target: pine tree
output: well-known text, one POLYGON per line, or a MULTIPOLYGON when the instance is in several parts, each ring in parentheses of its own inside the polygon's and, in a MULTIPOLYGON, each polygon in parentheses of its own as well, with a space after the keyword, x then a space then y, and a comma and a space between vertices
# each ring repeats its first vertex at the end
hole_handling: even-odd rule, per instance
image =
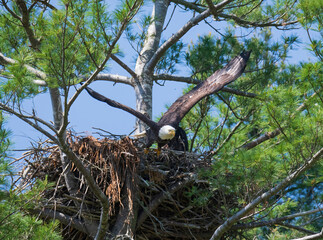
MULTIPOLYGON (((29 169, 22 173, 31 185, 30 195, 16 194, 12 205, 19 211, 18 220, 26 231, 32 222, 34 229, 41 225, 34 217, 59 220, 65 238, 115 239, 119 238, 208 239, 251 239, 255 237, 262 239, 296 238, 306 235, 313 238, 321 234, 322 218, 322 103, 322 40, 312 32, 322 33, 321 0, 294 2, 290 0, 260 1, 236 1, 232 0, 214 1, 157 0, 147 4, 140 0, 125 0, 113 7, 104 1, 94 0, 60 1, 54 4, 49 1, 17 1, 1 1, 0 30, 0 81, 0 110, 17 117, 49 139, 30 151, 29 169), (189 112, 181 124, 189 136, 190 153, 176 153, 166 150, 160 159, 152 152, 144 156, 140 143, 124 137, 117 141, 77 136, 69 131, 71 110, 83 90, 94 82, 101 80, 124 84, 133 88, 136 99, 136 110, 152 118, 152 85, 173 81, 189 83, 187 91, 222 67, 243 50, 252 50, 245 74, 233 83, 218 92, 203 99, 189 112), (285 34, 278 40, 274 38, 276 31, 292 32, 295 27, 302 27, 308 34, 310 51, 316 56, 316 61, 290 64, 288 57, 291 49, 296 47, 300 40, 293 33, 285 34), (42 93, 50 95, 53 115, 52 121, 43 120, 36 112, 24 110, 24 100, 42 93), (197 41, 188 42, 184 37, 193 27, 198 29, 203 22, 210 28, 211 34, 199 36, 197 41), (176 14, 185 14, 187 22, 168 36, 165 32, 176 14), (123 68, 128 75, 118 76, 108 67, 111 61, 123 68), (39 200, 28 205, 28 216, 22 217, 22 202, 35 198, 39 200), (187 76, 176 75, 180 65, 192 70, 187 76), (128 53, 123 40, 134 50, 134 56, 122 57, 128 53), (218 29, 219 22, 225 22, 225 28, 218 29), (150 17, 146 13, 147 7, 152 11, 150 17), (129 58, 136 59, 134 64, 130 63, 129 58)), ((55 222, 38 229, 40 234, 54 234, 55 222)), ((145 129, 146 125, 137 119, 136 124, 137 133, 145 129)))
POLYGON ((28 214, 28 210, 38 204, 40 193, 45 190, 47 186, 46 182, 40 182, 31 190, 22 192, 18 192, 12 189, 11 190, 9 179, 16 177, 8 162, 7 154, 10 143, 9 139, 10 133, 5 129, 3 116, 1 113, 0 118, 0 196, 0 238, 8 240, 21 239, 62 239, 57 230, 58 226, 58 221, 53 221, 46 223, 39 219, 35 216, 31 216, 28 214))

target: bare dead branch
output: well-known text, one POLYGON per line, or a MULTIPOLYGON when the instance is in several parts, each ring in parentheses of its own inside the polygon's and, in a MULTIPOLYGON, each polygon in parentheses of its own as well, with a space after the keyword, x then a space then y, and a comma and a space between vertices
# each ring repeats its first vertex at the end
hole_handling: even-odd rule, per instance
POLYGON ((247 215, 250 211, 254 209, 258 204, 274 195, 285 188, 298 178, 299 176, 309 169, 320 160, 323 154, 323 148, 322 148, 314 154, 310 159, 295 171, 291 174, 289 175, 282 181, 277 185, 266 192, 262 194, 252 201, 245 207, 229 218, 221 225, 219 226, 213 234, 211 238, 211 240, 218 239, 220 239, 223 234, 231 228, 233 224, 240 220, 243 216, 247 215))
MULTIPOLYGON (((225 14, 220 12, 216 12, 218 11, 211 6, 215 6, 213 5, 211 0, 207 0, 207 3, 210 9, 210 10, 215 17, 221 17, 227 20, 233 19, 238 25, 245 27, 263 27, 270 26, 278 28, 279 27, 283 27, 291 25, 298 23, 298 21, 282 22, 277 22, 281 19, 281 15, 277 18, 270 21, 262 22, 252 22, 232 14, 225 14)), ((188 8, 197 12, 201 13, 206 10, 205 9, 205 8, 200 7, 193 3, 182 0, 172 0, 174 3, 182 5, 188 8)))
MULTIPOLYGON (((94 81, 110 81, 110 82, 126 84, 132 86, 133 86, 133 84, 130 77, 123 76, 121 75, 114 74, 100 73, 102 74, 98 74, 95 78, 94 81)), ((32 81, 34 82, 33 83, 39 86, 48 86, 46 81, 40 79, 36 79, 32 81)), ((89 78, 85 76, 80 76, 79 78, 84 81, 85 81, 89 78)))

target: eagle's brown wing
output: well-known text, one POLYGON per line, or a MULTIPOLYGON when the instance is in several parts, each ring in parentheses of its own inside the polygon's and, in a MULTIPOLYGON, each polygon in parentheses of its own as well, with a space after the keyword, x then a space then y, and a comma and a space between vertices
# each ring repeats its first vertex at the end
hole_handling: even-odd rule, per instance
POLYGON ((176 127, 187 113, 189 112, 191 108, 203 98, 220 90, 226 85, 230 83, 240 77, 243 72, 245 68, 250 55, 251 50, 247 52, 243 52, 230 61, 226 66, 218 70, 207 79, 196 86, 190 91, 181 97, 176 100, 170 107, 167 112, 163 115, 157 124, 160 126, 167 125, 171 125, 176 127))

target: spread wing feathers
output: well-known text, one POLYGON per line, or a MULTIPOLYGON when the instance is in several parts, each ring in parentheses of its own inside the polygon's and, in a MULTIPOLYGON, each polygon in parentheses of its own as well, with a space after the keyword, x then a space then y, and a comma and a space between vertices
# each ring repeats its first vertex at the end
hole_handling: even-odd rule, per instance
POLYGON ((121 109, 133 115, 145 123, 151 128, 153 129, 157 129, 158 128, 156 123, 155 122, 151 120, 143 114, 131 108, 116 101, 110 99, 102 95, 88 87, 85 87, 86 91, 94 98, 102 102, 104 102, 113 107, 121 109))
POLYGON ((183 117, 188 113, 191 108, 203 98, 209 95, 219 91, 226 85, 232 82, 242 75, 244 70, 251 51, 246 52, 244 51, 233 59, 223 68, 218 70, 207 79, 196 86, 190 91, 175 101, 168 110, 161 118, 157 124, 161 126, 167 124, 174 126, 178 126, 183 117))

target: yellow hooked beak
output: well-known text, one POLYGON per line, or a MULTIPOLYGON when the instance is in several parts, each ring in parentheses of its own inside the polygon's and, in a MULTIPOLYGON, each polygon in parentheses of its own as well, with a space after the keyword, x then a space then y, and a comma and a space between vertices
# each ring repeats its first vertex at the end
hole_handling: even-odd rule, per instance
POLYGON ((175 135, 175 130, 169 130, 170 135, 171 133, 172 139, 175 135))

